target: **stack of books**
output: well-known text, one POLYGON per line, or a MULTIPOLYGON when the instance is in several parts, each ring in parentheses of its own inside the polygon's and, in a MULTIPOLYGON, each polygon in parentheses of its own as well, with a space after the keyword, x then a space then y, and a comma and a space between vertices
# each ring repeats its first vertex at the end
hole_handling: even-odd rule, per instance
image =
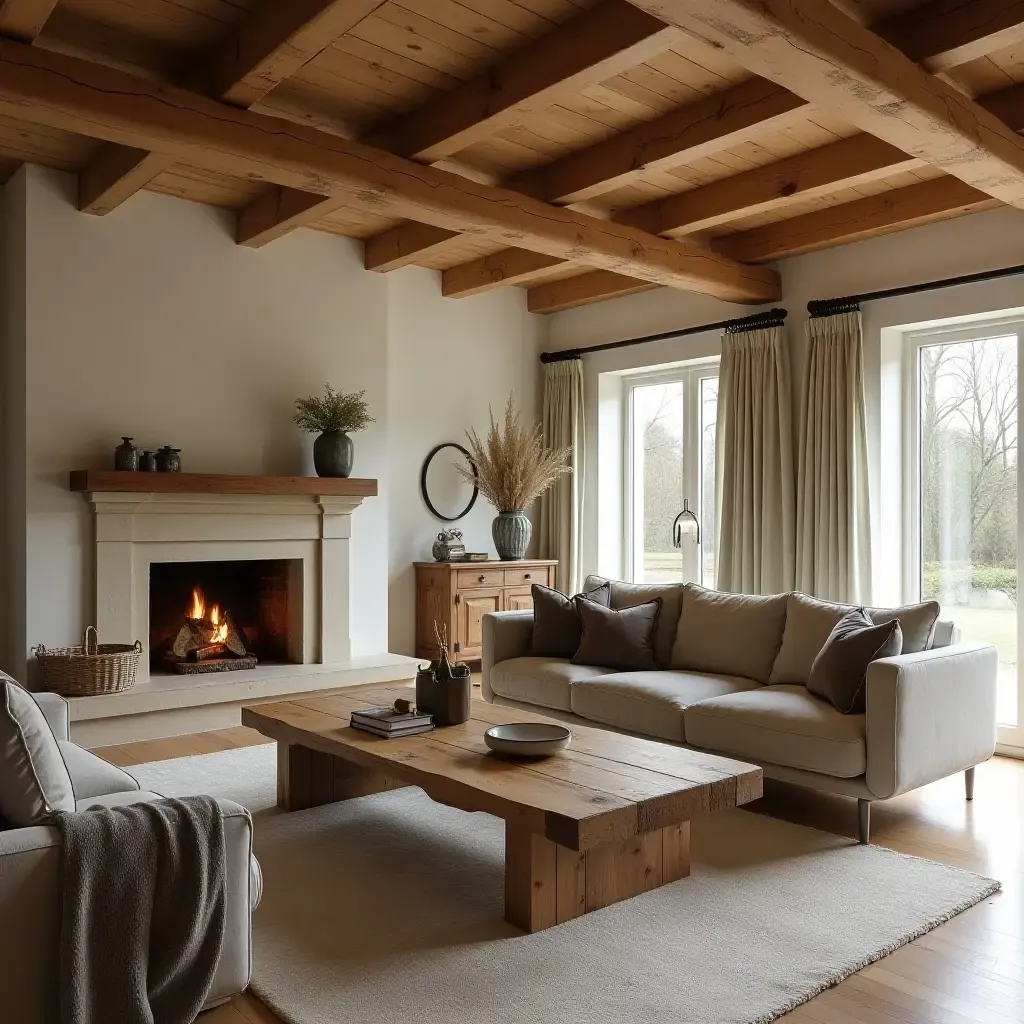
POLYGON ((429 731, 434 729, 432 715, 417 712, 401 713, 395 711, 393 707, 378 707, 352 712, 350 727, 388 738, 403 736, 429 731))

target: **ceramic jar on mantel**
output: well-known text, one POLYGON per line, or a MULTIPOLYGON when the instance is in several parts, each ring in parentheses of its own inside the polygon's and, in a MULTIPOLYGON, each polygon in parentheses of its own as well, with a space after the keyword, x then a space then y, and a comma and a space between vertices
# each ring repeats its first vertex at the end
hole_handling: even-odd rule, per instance
POLYGON ((354 453, 354 443, 347 433, 335 431, 325 431, 316 438, 313 445, 313 455, 314 467, 319 477, 348 478, 352 472, 354 453))
POLYGON ((500 511, 492 523, 492 536, 498 556, 502 560, 521 560, 525 558, 532 532, 532 524, 524 511, 500 511))

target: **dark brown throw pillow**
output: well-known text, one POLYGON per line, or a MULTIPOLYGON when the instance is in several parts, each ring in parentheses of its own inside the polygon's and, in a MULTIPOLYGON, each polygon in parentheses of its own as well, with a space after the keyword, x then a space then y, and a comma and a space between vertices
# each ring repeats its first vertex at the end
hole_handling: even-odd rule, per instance
POLYGON ((655 636, 662 605, 660 596, 645 604, 619 609, 606 608, 577 596, 574 600, 581 618, 583 629, 579 647, 572 659, 573 663, 609 668, 624 671, 657 670, 659 666, 655 653, 655 636))
MULTIPOLYGON (((556 590, 537 584, 532 584, 531 591, 533 601, 534 619, 531 653, 535 657, 558 658, 572 658, 579 646, 583 628, 581 618, 573 599, 567 597, 556 590)), ((606 583, 585 594, 577 595, 580 599, 608 607, 611 601, 610 584, 606 583)))
POLYGON ((813 662, 806 685, 809 692, 827 700, 843 714, 865 713, 865 683, 869 664, 877 659, 899 655, 902 650, 903 639, 900 625, 897 619, 875 625, 861 607, 847 612, 832 630, 824 646, 813 662))

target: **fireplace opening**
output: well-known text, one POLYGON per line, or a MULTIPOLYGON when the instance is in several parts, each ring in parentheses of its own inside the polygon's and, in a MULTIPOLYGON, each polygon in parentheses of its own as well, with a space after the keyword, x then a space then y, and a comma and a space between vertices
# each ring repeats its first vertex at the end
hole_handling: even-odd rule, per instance
POLYGON ((235 671, 266 663, 301 663, 301 560, 269 559, 196 562, 151 563, 150 570, 149 658, 151 675, 235 671))

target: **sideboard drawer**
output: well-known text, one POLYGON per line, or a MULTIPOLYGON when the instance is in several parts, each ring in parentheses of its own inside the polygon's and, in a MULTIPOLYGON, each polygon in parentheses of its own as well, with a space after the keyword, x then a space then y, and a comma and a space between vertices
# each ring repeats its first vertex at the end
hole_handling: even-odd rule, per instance
POLYGON ((501 587, 504 583, 504 573, 501 569, 477 570, 458 570, 457 577, 457 590, 481 587, 501 587))
POLYGON ((548 576, 546 567, 506 569, 504 573, 504 586, 528 586, 535 583, 547 586, 548 576))

